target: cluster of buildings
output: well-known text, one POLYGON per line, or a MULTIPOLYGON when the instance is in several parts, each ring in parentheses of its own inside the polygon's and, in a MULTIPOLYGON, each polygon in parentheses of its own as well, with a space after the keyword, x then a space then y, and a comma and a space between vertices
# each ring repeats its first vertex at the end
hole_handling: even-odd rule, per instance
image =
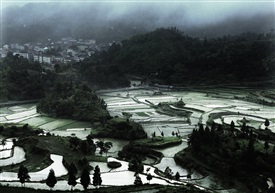
POLYGON ((107 44, 96 44, 96 40, 90 39, 89 40, 79 39, 77 40, 71 37, 67 37, 57 41, 51 41, 50 38, 47 42, 41 43, 42 42, 32 43, 24 43, 26 44, 13 43, 3 46, 0 50, 0 57, 6 57, 8 52, 12 52, 15 56, 17 54, 23 57, 28 59, 30 61, 36 61, 47 64, 51 65, 58 64, 64 64, 72 62, 77 62, 85 58, 90 56, 96 51, 106 50, 111 45, 107 44))

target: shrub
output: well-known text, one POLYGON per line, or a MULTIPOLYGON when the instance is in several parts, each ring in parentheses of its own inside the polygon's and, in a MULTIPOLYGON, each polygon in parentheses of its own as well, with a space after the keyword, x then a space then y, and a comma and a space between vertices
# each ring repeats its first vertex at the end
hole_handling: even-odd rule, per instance
POLYGON ((111 161, 107 163, 107 165, 109 168, 113 168, 112 169, 121 167, 123 165, 119 162, 113 161, 111 161))

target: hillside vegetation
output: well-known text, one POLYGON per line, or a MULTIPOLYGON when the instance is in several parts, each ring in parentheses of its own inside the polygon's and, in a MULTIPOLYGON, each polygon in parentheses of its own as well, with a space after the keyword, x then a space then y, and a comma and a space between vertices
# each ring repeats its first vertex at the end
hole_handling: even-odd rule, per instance
MULTIPOLYGON (((241 128, 241 130, 236 129, 234 125, 228 126, 218 126, 213 124, 210 129, 207 125, 205 128, 201 124, 198 130, 194 129, 189 139, 187 148, 175 155, 175 161, 179 164, 190 169, 195 168, 200 171, 205 172, 210 172, 215 174, 228 183, 232 187, 241 188, 240 192, 258 192, 260 188, 264 192, 274 191, 274 187, 269 189, 267 182, 268 178, 274 179, 275 169, 274 165, 275 155, 275 151, 274 142, 271 137, 265 138, 264 135, 257 135, 258 131, 253 128, 249 127, 244 123, 241 128)), ((268 132, 269 129, 264 130, 264 132, 268 132)))
POLYGON ((23 58, 18 55, 12 56, 14 55, 10 52, 7 57, 0 61, 0 99, 7 100, 22 100, 37 99, 41 98, 45 96, 45 88, 48 83, 50 84, 52 76, 50 74, 46 77, 40 64, 36 62, 30 63, 27 59, 23 58))
POLYGON ((275 71, 274 32, 263 34, 249 33, 249 32, 234 36, 225 36, 218 38, 206 39, 191 38, 175 28, 161 28, 148 33, 136 35, 119 43, 113 43, 111 47, 106 51, 98 52, 87 58, 82 61, 65 65, 58 64, 53 68, 48 66, 44 66, 36 62, 31 62, 17 55, 13 56, 12 53, 8 53, 7 57, 0 61, 0 95, 3 100, 18 100, 39 99, 43 98, 48 91, 56 82, 63 81, 86 81, 93 89, 125 87, 129 86, 130 82, 127 78, 126 74, 134 75, 143 77, 143 82, 176 85, 191 85, 205 84, 209 85, 225 83, 236 83, 255 82, 260 86, 272 86, 274 80, 273 76, 275 71))
POLYGON ((49 90, 47 95, 37 106, 37 111, 43 113, 47 114, 54 117, 65 118, 70 118, 78 120, 89 121, 99 121, 104 118, 107 119, 110 117, 108 112, 106 108, 107 106, 104 101, 97 96, 87 85, 83 84, 78 84, 70 82, 59 82, 50 90, 49 90))
POLYGON ((0 61, 0 100, 6 101, 7 100, 23 100, 42 99, 52 90, 59 89, 63 83, 67 81, 70 82, 88 82, 89 87, 96 89, 107 88, 126 87, 130 85, 130 81, 126 79, 125 73, 112 66, 108 66, 94 67, 90 59, 84 60, 81 65, 65 64, 62 65, 58 64, 53 67, 45 64, 41 64, 36 61, 35 62, 31 62, 17 54, 14 56, 12 52, 8 52, 7 56, 0 61))
POLYGON ((266 34, 246 33, 235 36, 225 36, 218 38, 206 39, 191 38, 175 28, 169 28, 167 29, 161 28, 149 33, 136 35, 127 40, 123 40, 120 44, 113 44, 108 51, 93 56, 93 60, 99 65, 116 65, 122 70, 130 74, 139 75, 147 78, 151 81, 163 84, 178 84, 195 83, 214 84, 222 82, 225 83, 235 83, 241 81, 251 81, 264 80, 270 78, 274 72, 275 67, 274 63, 275 59, 274 48, 274 33, 272 32, 266 34))

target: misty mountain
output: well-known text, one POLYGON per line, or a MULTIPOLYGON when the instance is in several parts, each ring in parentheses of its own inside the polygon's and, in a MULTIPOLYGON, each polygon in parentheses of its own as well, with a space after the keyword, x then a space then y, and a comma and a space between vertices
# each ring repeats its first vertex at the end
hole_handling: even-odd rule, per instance
POLYGON ((234 10, 228 10, 232 14, 218 12, 218 18, 211 14, 203 15, 199 15, 199 11, 203 9, 197 5, 193 8, 191 5, 155 3, 126 3, 128 2, 120 3, 95 2, 93 3, 28 3, 22 7, 16 6, 6 7, 3 11, 3 37, 4 43, 44 41, 48 39, 58 40, 62 37, 71 36, 76 38, 95 39, 99 42, 108 42, 119 41, 139 33, 151 31, 160 27, 167 27, 176 26, 190 36, 203 37, 213 37, 231 34, 237 34, 248 31, 260 33, 265 33, 269 32, 271 28, 274 28, 274 12, 258 12, 253 15, 247 12, 234 14, 234 10), (198 14, 193 16, 193 12, 198 14))
MULTIPOLYGON (((99 67, 104 66, 116 66, 120 71, 137 76, 144 77, 150 82, 162 84, 176 85, 179 84, 209 84, 234 83, 269 80, 274 78, 275 66, 274 61, 275 57, 274 50, 274 42, 275 34, 271 32, 266 34, 250 33, 244 33, 240 35, 232 36, 231 35, 215 38, 210 38, 200 39, 191 37, 176 28, 160 28, 148 33, 136 35, 128 39, 121 41, 121 44, 113 44, 107 52, 104 51, 97 55, 94 55, 76 65, 80 70, 83 76, 94 82, 93 78, 99 76, 99 67)), ((105 79, 103 72, 98 79, 105 79)))

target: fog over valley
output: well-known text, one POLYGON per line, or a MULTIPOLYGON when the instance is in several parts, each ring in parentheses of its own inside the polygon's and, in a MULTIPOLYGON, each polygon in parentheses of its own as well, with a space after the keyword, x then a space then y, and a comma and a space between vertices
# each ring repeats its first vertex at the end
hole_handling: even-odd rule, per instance
POLYGON ((16 2, 2 1, 2 24, 3 41, 7 43, 16 42, 22 42, 41 41, 49 39, 58 39, 62 37, 71 36, 81 38, 93 38, 100 42, 118 41, 127 38, 132 35, 147 32, 162 27, 176 27, 183 31, 186 35, 197 37, 215 37, 229 34, 233 35, 242 33, 247 31, 261 33, 268 33, 274 26, 274 2, 270 1, 261 2, 257 1, 243 2, 239 1, 233 2, 226 1, 220 2, 216 1, 212 2, 199 1, 193 2, 146 1, 140 2, 136 1, 118 2, 69 2, 32 2, 24 1, 16 2))

